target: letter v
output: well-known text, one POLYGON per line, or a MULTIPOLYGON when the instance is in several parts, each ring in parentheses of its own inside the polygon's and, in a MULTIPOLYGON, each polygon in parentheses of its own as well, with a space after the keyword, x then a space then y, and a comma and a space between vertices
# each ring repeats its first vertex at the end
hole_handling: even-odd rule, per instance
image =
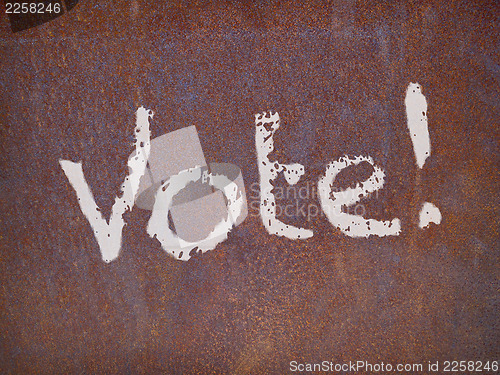
POLYGON ((149 117, 153 116, 153 112, 140 106, 136 113, 135 144, 136 150, 135 155, 128 160, 129 173, 121 187, 122 197, 115 197, 115 202, 112 208, 112 212, 108 224, 103 217, 84 176, 81 162, 75 163, 68 160, 60 160, 59 162, 70 183, 76 192, 81 210, 91 225, 100 248, 101 254, 104 261, 108 263, 115 259, 119 254, 124 223, 123 216, 126 210, 131 210, 134 204, 136 195, 139 188, 140 179, 145 172, 146 167, 150 152, 150 140, 149 117))

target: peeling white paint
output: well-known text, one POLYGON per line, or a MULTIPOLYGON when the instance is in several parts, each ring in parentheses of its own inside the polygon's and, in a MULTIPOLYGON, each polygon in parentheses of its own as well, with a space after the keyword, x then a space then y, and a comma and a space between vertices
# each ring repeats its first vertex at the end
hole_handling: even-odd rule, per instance
POLYGON ((124 226, 123 214, 128 210, 132 209, 139 186, 140 178, 145 172, 146 166, 150 151, 150 139, 149 118, 153 116, 153 112, 141 106, 136 113, 135 144, 136 150, 135 155, 128 160, 129 174, 125 179, 121 187, 122 197, 115 197, 115 202, 112 208, 112 212, 108 224, 102 214, 85 179, 81 162, 75 163, 68 160, 60 160, 59 162, 70 183, 76 192, 81 210, 91 225, 100 248, 101 254, 104 261, 108 263, 115 259, 119 254, 121 246, 122 231, 124 226))
POLYGON ((318 182, 318 190, 320 197, 322 208, 330 223, 339 229, 345 234, 351 237, 368 237, 371 235, 383 236, 392 235, 399 235, 401 230, 400 220, 396 218, 390 221, 381 221, 373 219, 366 219, 359 215, 355 215, 342 212, 342 206, 351 206, 357 203, 360 199, 368 196, 375 191, 383 187, 385 174, 382 170, 374 164, 371 157, 360 156, 352 158, 345 156, 336 161, 332 162, 327 166, 325 174, 318 182), (364 161, 369 163, 373 166, 374 171, 370 177, 361 184, 357 183, 355 188, 348 188, 339 192, 332 192, 332 185, 336 177, 341 171, 349 166, 361 164, 360 163, 364 161))
POLYGON ((419 227, 422 228, 428 227, 430 223, 434 223, 438 225, 441 223, 442 217, 439 209, 433 204, 429 202, 425 202, 422 207, 420 211, 419 218, 419 227))
POLYGON ((427 102, 425 97, 421 91, 421 86, 417 83, 410 83, 407 89, 405 101, 407 120, 407 125, 409 129, 414 151, 416 157, 417 165, 422 168, 426 160, 431 154, 430 138, 428 130, 427 109, 427 102))
POLYGON ((221 242, 227 239, 227 235, 238 220, 243 211, 245 197, 238 187, 238 185, 223 174, 212 174, 198 166, 182 171, 175 175, 170 177, 163 185, 158 188, 152 214, 148 223, 147 232, 153 238, 158 239, 163 249, 176 259, 186 261, 190 259, 190 251, 197 247, 203 253, 207 251, 212 250, 221 242), (189 242, 182 239, 175 234, 168 226, 168 213, 172 204, 173 197, 190 183, 200 180, 204 183, 206 183, 222 191, 226 197, 228 202, 228 214, 226 219, 222 219, 205 239, 195 242, 189 242))
POLYGON ((281 124, 278 112, 264 112, 255 115, 256 135, 255 139, 260 181, 260 209, 261 219, 267 231, 271 234, 282 236, 292 239, 305 239, 313 236, 313 231, 286 224, 276 218, 276 206, 275 197, 272 191, 274 187, 272 183, 277 177, 280 172, 284 172, 285 177, 287 182, 292 185, 296 184, 304 173, 304 167, 300 164, 283 164, 276 162, 271 162, 267 156, 274 150, 274 142, 273 138, 274 134, 281 124), (265 127, 268 126, 269 130, 265 127))
MULTIPOLYGON (((410 83, 407 90, 405 102, 407 117, 407 124, 410 134, 413 146, 417 164, 421 170, 424 165, 426 160, 431 154, 430 136, 428 130, 427 107, 427 102, 425 97, 421 91, 421 86, 417 83, 410 83)), ((419 228, 427 228, 430 223, 440 224, 442 217, 439 209, 433 203, 425 202, 420 212, 419 219, 419 228)))

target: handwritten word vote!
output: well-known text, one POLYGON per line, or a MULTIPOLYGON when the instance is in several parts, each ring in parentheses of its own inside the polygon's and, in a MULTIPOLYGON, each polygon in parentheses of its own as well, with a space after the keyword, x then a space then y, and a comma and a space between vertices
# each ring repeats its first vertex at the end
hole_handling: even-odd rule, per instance
MULTIPOLYGON (((368 155, 352 157, 345 156, 327 164, 324 175, 317 181, 321 206, 329 222, 349 237, 390 236, 398 236, 401 231, 400 219, 396 218, 386 221, 367 219, 362 216, 344 212, 342 207, 349 207, 383 187, 385 174, 368 155), (332 186, 338 174, 347 167, 357 165, 367 161, 373 168, 373 172, 367 180, 351 188, 332 193, 332 186)), ((109 220, 105 220, 85 179, 81 162, 76 163, 68 160, 59 160, 60 165, 76 193, 81 210, 93 229, 103 260, 108 263, 117 258, 120 251, 124 223, 123 216, 126 211, 132 210, 139 188, 140 179, 145 173, 151 147, 149 121, 154 112, 141 107, 136 111, 135 146, 135 156, 128 160, 129 173, 121 186, 121 196, 116 197, 109 220)), ((148 225, 147 231, 150 236, 159 240, 162 248, 169 254, 182 240, 165 225, 165 215, 169 210, 174 196, 191 182, 200 180, 208 183, 225 194, 232 211, 228 218, 220 222, 209 236, 217 240, 205 239, 191 245, 190 249, 203 245, 205 250, 213 250, 218 244, 226 239, 241 211, 242 197, 236 185, 222 175, 212 174, 198 166, 182 171, 166 180, 156 191, 156 200, 148 225)), ((269 160, 269 155, 274 149, 274 136, 280 125, 279 113, 265 112, 255 115, 256 134, 255 142, 260 181, 260 214, 262 222, 269 234, 285 237, 294 240, 303 240, 314 236, 312 230, 287 224, 278 219, 276 213, 276 203, 272 183, 282 172, 288 184, 293 185, 297 183, 305 172, 304 166, 300 164, 283 164, 269 160)), ((407 89, 405 103, 408 126, 418 168, 422 168, 431 151, 427 120, 427 103, 418 83, 410 83, 407 89)), ((441 220, 441 214, 438 208, 431 203, 424 202, 420 212, 420 228, 426 227, 431 222, 439 224, 441 220)), ((189 256, 180 259, 187 260, 189 256)))

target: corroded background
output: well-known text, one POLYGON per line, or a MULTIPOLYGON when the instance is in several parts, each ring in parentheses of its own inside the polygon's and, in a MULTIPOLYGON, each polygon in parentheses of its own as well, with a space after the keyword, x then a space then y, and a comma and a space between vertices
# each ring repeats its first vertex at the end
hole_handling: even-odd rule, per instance
MULTIPOLYGON (((362 1, 316 1, 298 5, 288 1, 167 2, 123 1, 81 1, 68 13, 38 27, 13 34, 4 13, 0 21, 1 225, 1 265, 0 370, 9 373, 188 373, 287 374, 290 361, 308 362, 361 360, 396 363, 453 360, 498 360, 500 354, 498 253, 499 77, 498 3, 483 1, 391 1, 368 4, 362 1), (323 217, 293 217, 287 221, 315 230, 314 238, 297 242, 267 234, 258 217, 252 214, 215 250, 184 263, 171 259, 145 231, 149 213, 136 208, 127 214, 121 254, 111 265, 102 262, 95 237, 58 162, 60 158, 83 162, 86 178, 106 218, 125 175, 127 159, 132 149, 135 110, 141 105, 153 109, 152 137, 190 125, 197 126, 207 162, 233 162, 242 169, 250 205, 258 175, 254 142, 254 114, 266 110, 279 110, 283 123, 275 138, 277 161, 304 163, 307 172, 299 186, 315 185, 328 163, 344 155, 369 155, 386 171, 386 184, 376 197, 365 201, 367 217, 402 220, 403 232, 400 237, 355 239, 344 236, 323 217), (407 84, 419 81, 427 98, 432 153, 419 177, 406 124, 404 101, 407 84), (425 200, 436 204, 443 216, 442 225, 416 230, 418 209, 425 200)), ((344 187, 370 174, 362 168, 346 173, 338 183, 344 187)), ((313 196, 304 203, 319 204, 313 196)))

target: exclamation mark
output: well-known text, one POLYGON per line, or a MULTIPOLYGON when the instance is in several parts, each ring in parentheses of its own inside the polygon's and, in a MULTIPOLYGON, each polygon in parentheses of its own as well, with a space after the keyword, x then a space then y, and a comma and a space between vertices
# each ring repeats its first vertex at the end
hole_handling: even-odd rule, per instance
MULTIPOLYGON (((419 168, 417 172, 417 188, 420 188, 420 174, 426 160, 431 154, 430 136, 428 131, 427 108, 427 104, 425 96, 421 93, 421 86, 417 83, 410 83, 407 90, 405 101, 407 120, 407 124, 410 134, 416 159, 417 164, 419 168)), ((442 217, 439 209, 433 203, 425 202, 421 208, 419 216, 419 228, 426 228, 430 223, 440 224, 442 217)))

